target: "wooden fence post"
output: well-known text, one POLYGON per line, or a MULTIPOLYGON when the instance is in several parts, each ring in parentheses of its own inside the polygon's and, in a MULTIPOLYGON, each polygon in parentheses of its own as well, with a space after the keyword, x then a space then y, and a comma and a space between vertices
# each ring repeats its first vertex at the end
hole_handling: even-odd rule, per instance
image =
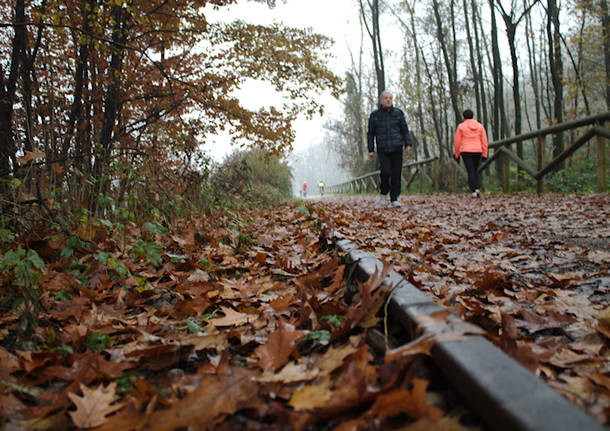
POLYGON ((596 138, 597 144, 597 190, 600 194, 606 191, 606 166, 607 162, 606 153, 606 138, 598 134, 596 138))
MULTIPOLYGON (((538 146, 537 163, 537 167, 539 173, 542 170, 544 162, 545 143, 546 139, 546 135, 538 135, 538 146)), ((539 194, 543 193, 544 181, 543 177, 537 180, 537 193, 539 194)))
POLYGON ((457 175, 458 177, 457 167, 453 164, 451 164, 451 170, 450 172, 451 176, 450 183, 451 191, 452 193, 456 193, 457 183, 457 175))
POLYGON ((505 153, 500 156, 502 159, 502 167, 503 171, 502 180, 502 188, 504 193, 507 193, 509 190, 509 182, 510 170, 509 159, 508 155, 505 153))

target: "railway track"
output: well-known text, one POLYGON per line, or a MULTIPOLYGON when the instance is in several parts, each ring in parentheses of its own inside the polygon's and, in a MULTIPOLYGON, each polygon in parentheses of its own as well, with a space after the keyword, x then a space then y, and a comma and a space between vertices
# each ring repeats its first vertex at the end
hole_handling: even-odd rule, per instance
MULTIPOLYGON (((425 330, 439 339, 429 353, 432 361, 463 400, 470 412, 480 420, 483 427, 490 430, 515 431, 523 430, 532 431, 603 431, 608 429, 554 390, 480 334, 476 327, 464 322, 454 315, 445 315, 443 324, 428 325, 425 330)), ((415 338, 417 329, 422 327, 421 323, 435 314, 443 313, 444 309, 393 270, 383 282, 393 290, 387 305, 390 318, 400 323, 408 338, 415 338)), ((350 240, 341 240, 335 243, 344 262, 350 266, 350 274, 355 280, 364 281, 383 270, 382 262, 366 252, 359 250, 350 240)))

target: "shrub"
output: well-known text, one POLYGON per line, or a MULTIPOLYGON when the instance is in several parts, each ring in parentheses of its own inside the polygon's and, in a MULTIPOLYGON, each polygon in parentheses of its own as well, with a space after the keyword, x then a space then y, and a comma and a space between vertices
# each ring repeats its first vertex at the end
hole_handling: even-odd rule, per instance
POLYGON ((259 204, 277 204, 291 197, 291 181, 292 175, 289 166, 278 156, 257 149, 246 151, 237 151, 232 154, 219 166, 212 173, 210 183, 212 187, 219 196, 220 205, 259 204))

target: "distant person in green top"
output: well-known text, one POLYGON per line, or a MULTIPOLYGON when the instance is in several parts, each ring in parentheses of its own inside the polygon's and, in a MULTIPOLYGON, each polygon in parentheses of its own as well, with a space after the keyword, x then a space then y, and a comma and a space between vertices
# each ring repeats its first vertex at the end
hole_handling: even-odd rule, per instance
POLYGON ((318 182, 318 186, 320 193, 321 196, 323 196, 324 192, 324 188, 325 184, 323 180, 320 179, 318 182))

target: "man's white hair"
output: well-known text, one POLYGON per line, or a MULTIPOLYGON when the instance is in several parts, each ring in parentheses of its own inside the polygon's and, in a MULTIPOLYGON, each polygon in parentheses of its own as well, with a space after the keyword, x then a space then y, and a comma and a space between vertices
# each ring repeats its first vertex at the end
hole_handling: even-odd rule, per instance
POLYGON ((380 97, 383 97, 384 94, 388 94, 392 96, 393 96, 392 92, 388 91, 389 90, 385 90, 381 93, 380 97))

